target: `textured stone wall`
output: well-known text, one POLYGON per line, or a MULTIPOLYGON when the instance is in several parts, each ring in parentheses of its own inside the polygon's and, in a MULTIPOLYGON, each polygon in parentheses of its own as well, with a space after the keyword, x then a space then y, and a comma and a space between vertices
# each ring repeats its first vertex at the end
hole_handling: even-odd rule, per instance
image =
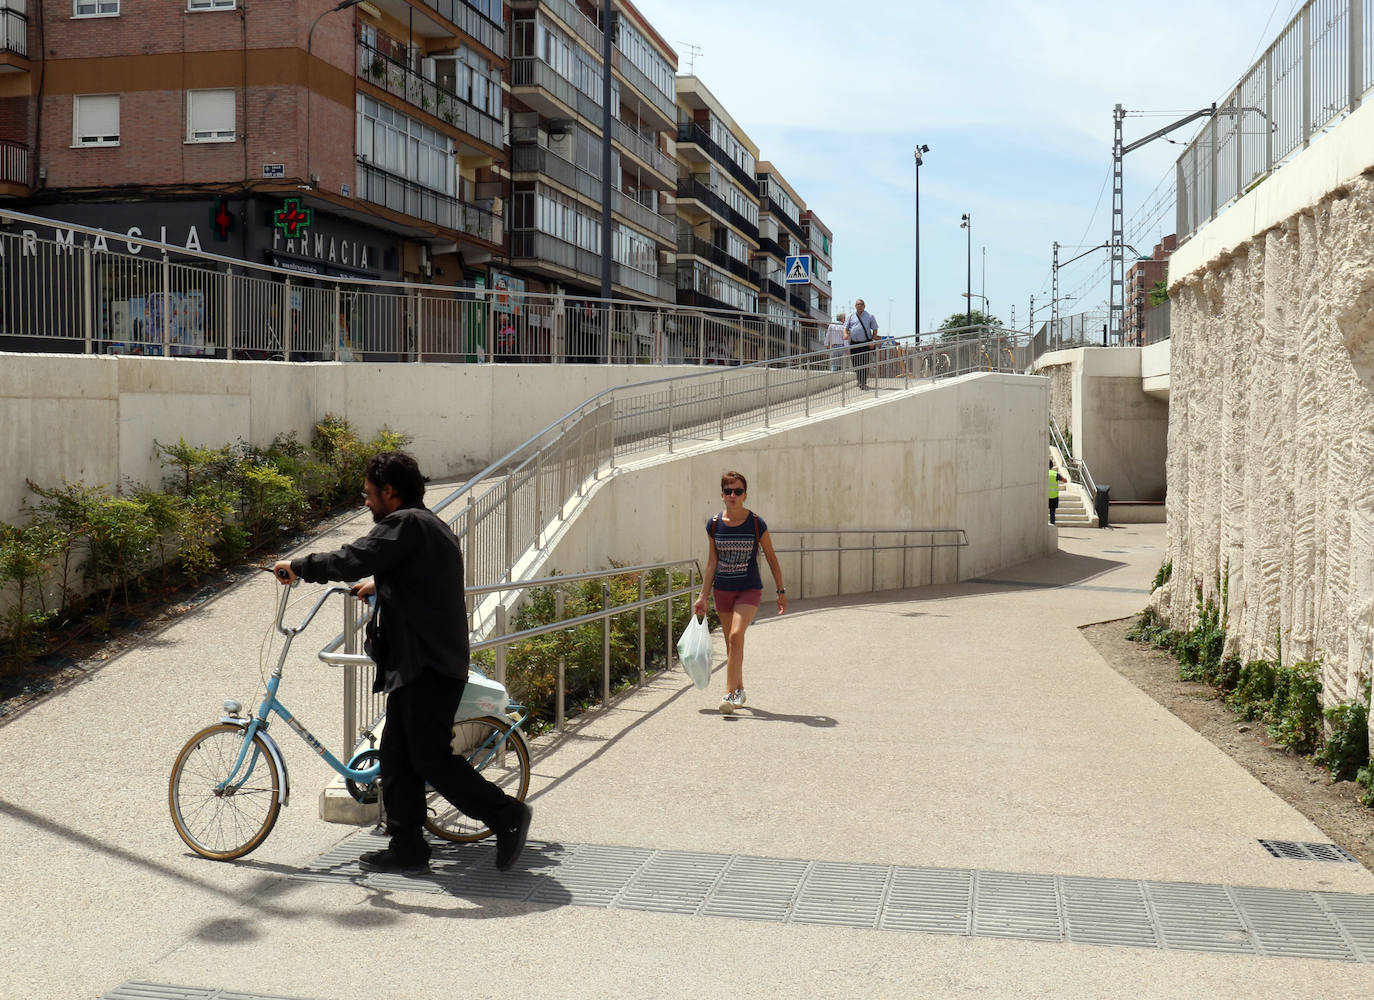
POLYGON ((1228 653, 1247 659, 1275 655, 1281 638, 1284 663, 1322 656, 1326 704, 1356 695, 1360 679, 1374 672, 1374 177, 1366 173, 1189 274, 1172 276, 1172 352, 1168 454, 1168 555, 1173 561, 1173 582, 1155 595, 1155 606, 1176 629, 1195 622, 1195 584, 1215 595, 1219 578, 1229 580, 1228 653))

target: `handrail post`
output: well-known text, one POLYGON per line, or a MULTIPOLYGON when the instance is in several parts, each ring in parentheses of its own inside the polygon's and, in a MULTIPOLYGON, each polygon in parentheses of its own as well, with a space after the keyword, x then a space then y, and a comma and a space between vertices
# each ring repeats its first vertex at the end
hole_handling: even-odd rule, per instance
POLYGON ((673 451, 673 416, 674 394, 674 383, 670 381, 667 387, 667 449, 670 455, 673 451))
POLYGON ((602 701, 603 709, 608 708, 610 700, 610 653, 611 619, 609 612, 611 603, 609 583, 602 581, 602 606, 603 614, 602 623, 603 627, 602 646, 603 670, 602 701))
POLYGON ((93 282, 94 284, 93 263, 88 237, 84 242, 82 250, 83 309, 84 353, 93 354, 94 298, 93 282))
POLYGON ((560 426, 558 442, 559 470, 559 519, 564 520, 566 503, 568 498, 567 481, 568 451, 566 441, 566 423, 560 426))
POLYGON ((720 377, 719 404, 719 440, 725 440, 725 426, 726 404, 725 386, 726 378, 723 373, 720 377))
MULTIPOLYGON (((555 727, 560 731, 564 728, 565 720, 566 653, 560 651, 557 668, 556 685, 555 727)), ((561 587, 555 589, 555 616, 560 622, 564 619, 565 611, 565 594, 561 587)))
POLYGON ((640 604, 638 611, 638 651, 639 687, 643 687, 646 677, 645 665, 646 661, 645 608, 643 604, 645 598, 645 586, 644 571, 641 570, 638 576, 638 600, 640 604))
POLYGON ((764 428, 770 428, 770 366, 766 365, 763 367, 764 389, 764 428))
POLYGON ((539 448, 535 454, 535 463, 533 483, 535 516, 534 521, 534 537, 533 542, 535 549, 539 548, 542 538, 543 526, 545 522, 543 514, 542 461, 543 449, 539 448))
POLYGON ((842 568, 843 546, 843 534, 836 532, 837 542, 837 578, 835 594, 837 596, 842 593, 842 568))
POLYGON ((169 258, 164 251, 162 257, 161 266, 162 286, 162 328, 161 332, 162 352, 164 358, 171 356, 171 329, 172 297, 170 263, 169 258))
POLYGON ((289 361, 291 352, 291 321, 292 317, 291 306, 292 281, 289 277, 284 280, 283 291, 283 303, 281 329, 281 342, 283 361, 289 361))
POLYGON ((810 388, 811 372, 811 367, 808 363, 804 368, 804 416, 810 417, 810 404, 811 392, 810 388))
POLYGON ((341 293, 341 287, 335 284, 332 295, 333 303, 332 307, 333 313, 329 327, 332 331, 333 346, 332 351, 333 360, 338 363, 341 359, 341 348, 342 328, 340 323, 341 313, 340 303, 341 293))
POLYGON ((505 485, 505 495, 503 501, 503 514, 505 525, 505 547, 506 565, 513 577, 514 550, 515 540, 515 524, 513 494, 514 473, 507 473, 505 485))
MULTIPOLYGON (((357 737, 357 675, 358 667, 351 665, 344 668, 343 713, 343 731, 344 739, 342 745, 346 751, 352 748, 357 737)), ((356 633, 357 625, 357 602, 346 597, 344 603, 344 619, 343 624, 344 652, 354 654, 359 651, 356 633)))
POLYGON ((234 360, 234 311, 235 281, 232 266, 227 266, 223 274, 224 279, 223 308, 224 321, 222 327, 225 343, 226 359, 234 360))
MULTIPOLYGON (((504 642, 495 648, 495 666, 497 682, 504 686, 506 681, 506 662, 507 646, 504 642)), ((500 637, 507 635, 508 611, 507 606, 503 603, 499 603, 496 608, 495 615, 495 636, 500 637)))
POLYGON ((805 557, 806 553, 805 544, 805 535, 800 541, 798 580, 798 599, 805 599, 805 557))
POLYGON ((877 557, 876 534, 872 534, 870 542, 871 553, 870 568, 870 593, 876 592, 876 569, 877 557))
POLYGON ((908 578, 909 536, 904 533, 902 537, 902 559, 903 563, 902 582, 902 588, 906 590, 908 578))
POLYGON ((474 566, 476 561, 474 557, 475 543, 474 527, 475 509, 473 494, 469 492, 466 498, 466 505, 463 516, 464 520, 464 540, 467 550, 467 557, 465 561, 465 585, 469 587, 473 586, 475 582, 474 566))

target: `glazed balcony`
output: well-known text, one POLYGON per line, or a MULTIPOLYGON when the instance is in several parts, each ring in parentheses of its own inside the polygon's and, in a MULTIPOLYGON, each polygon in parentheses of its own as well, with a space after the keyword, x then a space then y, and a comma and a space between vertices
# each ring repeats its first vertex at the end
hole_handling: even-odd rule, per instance
POLYGON ((453 93, 360 40, 357 47, 357 75, 380 89, 445 122, 487 147, 499 149, 503 146, 503 129, 502 122, 464 101, 453 93))
POLYGON ((500 244, 503 239, 502 219, 488 209, 435 190, 360 160, 358 164, 355 197, 456 232, 462 233, 491 244, 500 244))

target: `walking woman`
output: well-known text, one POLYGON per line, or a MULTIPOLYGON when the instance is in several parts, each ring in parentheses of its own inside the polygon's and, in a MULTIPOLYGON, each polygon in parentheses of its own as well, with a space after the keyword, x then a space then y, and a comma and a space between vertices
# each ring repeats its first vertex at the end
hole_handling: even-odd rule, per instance
POLYGON ((711 544, 700 596, 694 605, 695 615, 702 616, 706 613, 708 589, 713 589, 715 606, 727 644, 727 692, 719 707, 722 714, 731 714, 746 703, 742 674, 745 632, 759 610, 763 587, 758 562, 760 549, 767 560, 776 588, 778 615, 786 612, 787 600, 779 565, 766 524, 760 517, 745 506, 748 482, 740 472, 728 471, 721 478, 723 510, 708 521, 706 527, 711 544))

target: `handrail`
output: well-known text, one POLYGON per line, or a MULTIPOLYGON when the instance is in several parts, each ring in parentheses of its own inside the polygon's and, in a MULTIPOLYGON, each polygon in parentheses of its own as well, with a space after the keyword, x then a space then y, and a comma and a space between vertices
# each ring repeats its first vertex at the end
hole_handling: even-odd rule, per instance
MULTIPOLYGON (((644 610, 658 603, 667 604, 665 646, 671 659, 672 641, 672 600, 696 594, 701 573, 700 564, 695 558, 670 561, 526 580, 514 585, 481 586, 468 589, 468 596, 502 593, 514 595, 514 600, 499 605, 492 633, 471 644, 471 653, 494 651, 496 681, 506 684, 506 647, 515 642, 600 621, 607 622, 620 614, 639 611, 639 685, 645 683, 645 637, 644 610), (567 619, 562 618, 561 593, 557 600, 557 621, 507 633, 506 625, 519 602, 532 590, 589 580, 628 576, 639 576, 638 599, 567 619), (645 597, 645 575, 660 571, 665 573, 665 593, 645 597), (673 587, 673 572, 686 566, 689 580, 687 587, 673 587)), ((384 696, 371 694, 371 676, 376 664, 364 653, 359 652, 363 619, 358 617, 357 601, 345 601, 343 629, 317 653, 320 662, 345 668, 344 744, 350 746, 374 727, 386 709, 384 696)), ((609 627, 603 639, 603 704, 609 703, 610 687, 609 627)), ((565 694, 564 673, 561 662, 556 681, 557 726, 562 729, 565 694)), ((603 584, 603 594, 610 593, 603 584)))
POLYGON ((1051 443, 1060 451, 1071 477, 1076 475, 1081 478, 1073 481, 1082 483, 1089 490, 1089 501, 1096 497, 1097 489, 1086 462, 1072 455, 1064 437, 1052 415, 1049 419, 1049 426, 1051 437, 1051 443))
POLYGON ((870 553, 870 592, 878 591, 878 552, 902 551, 901 588, 908 587, 908 553, 917 550, 929 550, 930 556, 926 585, 935 584, 935 552, 939 549, 953 549, 955 553, 954 583, 959 580, 961 567, 960 550, 969 545, 966 530, 961 528, 911 528, 794 529, 770 529, 770 535, 782 537, 794 535, 802 537, 797 547, 775 547, 774 552, 780 555, 799 555, 796 576, 799 599, 806 597, 806 557, 824 553, 836 553, 835 594, 843 593, 843 559, 845 554, 870 553), (807 538, 818 535, 836 535, 835 545, 807 546, 807 538), (851 536, 870 539, 868 545, 845 545, 844 540, 851 536), (922 544, 908 541, 911 535, 930 536, 930 541, 922 544), (901 543, 888 543, 885 536, 901 535, 901 543), (877 543, 880 536, 884 536, 884 544, 877 543), (936 536, 949 539, 936 542, 936 536))
MULTIPOLYGON (((569 516, 569 504, 579 500, 625 456, 657 450, 671 454, 684 437, 697 444, 788 419, 840 409, 869 397, 852 389, 848 375, 829 372, 828 349, 775 358, 720 370, 661 378, 600 391, 493 462, 433 507, 463 540, 469 584, 477 587, 519 580, 520 566, 536 558, 550 527, 569 516)), ((883 340, 884 349, 869 354, 875 392, 906 390, 923 383, 916 373, 944 377, 985 370, 1016 372, 1026 364, 1017 357, 1029 352, 1023 338, 999 334, 918 348, 914 338, 883 340), (1004 355, 1004 343, 1017 346, 1004 355)))

